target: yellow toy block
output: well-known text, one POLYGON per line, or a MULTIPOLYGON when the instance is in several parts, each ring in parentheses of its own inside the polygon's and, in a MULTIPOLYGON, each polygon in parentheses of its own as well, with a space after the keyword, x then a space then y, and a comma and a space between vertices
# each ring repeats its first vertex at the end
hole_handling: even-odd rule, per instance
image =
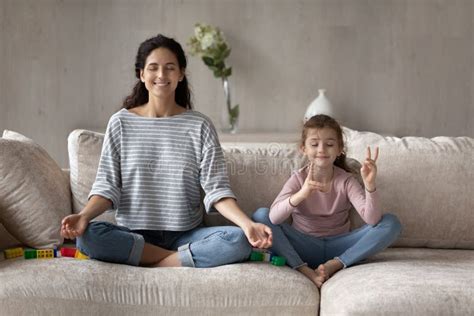
POLYGON ((53 249, 38 249, 37 252, 37 258, 40 259, 46 259, 55 258, 56 256, 56 251, 53 249))
POLYGON ((84 260, 86 259, 89 259, 89 257, 78 250, 77 249, 74 257, 77 259, 84 260))
POLYGON ((22 247, 19 247, 15 248, 7 249, 4 251, 6 259, 10 259, 18 257, 23 257, 24 254, 23 249, 22 247))

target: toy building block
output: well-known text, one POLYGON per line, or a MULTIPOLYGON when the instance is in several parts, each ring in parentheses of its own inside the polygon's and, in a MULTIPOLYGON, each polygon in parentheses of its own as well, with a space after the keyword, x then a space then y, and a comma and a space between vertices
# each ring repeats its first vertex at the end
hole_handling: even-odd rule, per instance
POLYGON ((263 253, 254 251, 251 252, 250 261, 263 261, 264 257, 263 253))
POLYGON ((37 250, 37 258, 40 259, 48 259, 57 257, 57 250, 55 249, 41 249, 37 250))
POLYGON ((284 266, 286 263, 286 258, 279 256, 273 255, 270 251, 262 249, 254 248, 252 252, 251 251, 250 261, 262 261, 269 262, 274 265, 277 266, 284 266))
POLYGON ((76 253, 76 248, 61 248, 60 251, 61 256, 64 257, 70 257, 74 258, 76 253))
POLYGON ((28 249, 28 248, 24 250, 24 258, 27 259, 36 259, 37 257, 37 250, 35 249, 28 249))
POLYGON ((75 257, 77 259, 86 260, 84 259, 89 259, 89 257, 78 250, 76 250, 75 257))
POLYGON ((48 259, 57 257, 57 250, 55 249, 25 249, 24 252, 24 258, 27 259, 48 259))
POLYGON ((253 261, 262 261, 269 262, 271 261, 271 257, 273 256, 271 252, 267 250, 255 248, 253 248, 253 250, 251 253, 250 260, 253 261))
POLYGON ((279 266, 284 266, 286 263, 286 258, 279 256, 272 256, 271 263, 272 265, 279 266))
POLYGON ((253 261, 263 261, 270 262, 272 254, 269 251, 261 249, 254 248, 252 252, 251 253, 250 260, 253 261))
POLYGON ((270 262, 272 257, 272 253, 270 252, 263 252, 263 261, 268 262, 270 262))
POLYGON ((8 259, 10 259, 18 257, 23 257, 24 251, 22 247, 16 247, 18 248, 13 248, 7 249, 3 252, 5 252, 5 257, 8 259))

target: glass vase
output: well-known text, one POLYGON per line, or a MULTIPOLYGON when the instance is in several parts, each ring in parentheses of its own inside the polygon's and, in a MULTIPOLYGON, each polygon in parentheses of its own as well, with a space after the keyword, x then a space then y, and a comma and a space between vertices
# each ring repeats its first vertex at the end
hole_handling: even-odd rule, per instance
POLYGON ((225 106, 222 112, 221 128, 223 132, 235 134, 238 130, 239 110, 239 104, 232 106, 231 95, 231 89, 228 77, 223 77, 222 81, 224 92, 225 102, 225 106))

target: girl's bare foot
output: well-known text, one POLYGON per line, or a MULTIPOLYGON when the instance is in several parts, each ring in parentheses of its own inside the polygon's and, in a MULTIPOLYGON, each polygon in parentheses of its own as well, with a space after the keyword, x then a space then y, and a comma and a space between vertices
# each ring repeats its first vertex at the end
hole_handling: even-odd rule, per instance
POLYGON ((323 268, 314 270, 310 268, 307 266, 303 266, 299 268, 297 268, 298 271, 302 273, 308 278, 320 289, 322 285, 326 279, 326 276, 323 265, 319 265, 323 267, 323 268))
POLYGON ((344 266, 340 260, 336 259, 331 259, 326 262, 326 263, 319 265, 316 271, 320 271, 320 274, 323 274, 325 277, 323 283, 333 276, 337 271, 341 270, 344 266))

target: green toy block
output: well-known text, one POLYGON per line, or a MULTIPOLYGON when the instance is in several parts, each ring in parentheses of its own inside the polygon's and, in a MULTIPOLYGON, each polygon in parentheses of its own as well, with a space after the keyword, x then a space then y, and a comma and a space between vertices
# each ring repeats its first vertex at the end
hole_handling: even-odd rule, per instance
POLYGON ((250 261, 263 261, 264 259, 264 254, 261 252, 252 251, 250 258, 250 261))
POLYGON ((35 249, 25 249, 24 252, 24 258, 27 259, 36 259, 37 257, 37 250, 35 249))
POLYGON ((271 264, 277 266, 284 266, 286 263, 286 258, 279 256, 273 256, 271 260, 271 264))

